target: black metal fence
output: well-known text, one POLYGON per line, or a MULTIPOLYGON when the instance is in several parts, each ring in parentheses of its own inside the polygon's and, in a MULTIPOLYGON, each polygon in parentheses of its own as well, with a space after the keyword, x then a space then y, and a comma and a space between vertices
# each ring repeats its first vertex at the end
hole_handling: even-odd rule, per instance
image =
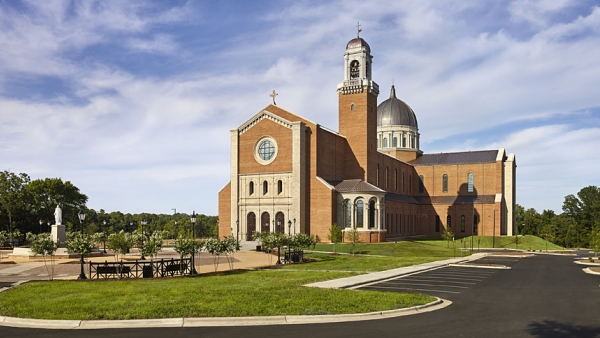
POLYGON ((168 277, 175 276, 190 275, 191 269, 191 258, 185 258, 183 259, 157 260, 149 261, 121 262, 110 262, 106 261, 102 263, 89 262, 89 274, 91 279, 100 279, 143 278, 168 277))

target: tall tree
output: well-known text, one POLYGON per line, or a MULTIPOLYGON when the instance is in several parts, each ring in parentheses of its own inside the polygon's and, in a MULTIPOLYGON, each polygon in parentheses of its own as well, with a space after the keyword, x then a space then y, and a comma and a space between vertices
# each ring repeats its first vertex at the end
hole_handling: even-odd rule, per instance
MULTIPOLYGON (((63 221, 66 223, 78 224, 77 214, 78 210, 85 208, 88 197, 69 181, 64 182, 59 178, 47 178, 30 181, 27 185, 27 189, 29 193, 33 198, 33 202, 32 211, 37 214, 40 219, 53 219, 53 213, 57 205, 60 205, 63 212, 63 221)), ((91 213, 89 219, 93 221, 91 213)))
POLYGON ((574 220, 576 225, 575 230, 578 245, 588 245, 590 236, 589 235, 596 226, 600 225, 600 189, 596 186, 589 186, 581 189, 577 194, 577 196, 571 195, 566 195, 563 205, 563 212, 574 220))
MULTIPOLYGON (((0 173, 0 206, 5 213, 7 214, 9 223, 7 229, 10 235, 12 232, 13 216, 20 209, 27 209, 26 199, 27 201, 27 191, 26 186, 30 181, 30 177, 24 173, 16 174, 6 170, 0 173)), ((12 235, 10 236, 11 244, 12 242, 12 235)))

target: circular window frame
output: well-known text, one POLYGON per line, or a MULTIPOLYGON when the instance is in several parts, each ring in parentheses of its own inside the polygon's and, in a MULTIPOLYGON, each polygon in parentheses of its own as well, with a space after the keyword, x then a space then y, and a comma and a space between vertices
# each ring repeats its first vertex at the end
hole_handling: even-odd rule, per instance
POLYGON ((259 138, 255 144, 254 149, 254 157, 257 162, 263 165, 267 165, 271 163, 277 158, 278 152, 278 145, 277 143, 272 137, 268 136, 264 136, 260 138, 259 138), (273 156, 268 160, 266 160, 262 159, 259 153, 259 149, 262 144, 267 141, 270 141, 274 148, 273 156))

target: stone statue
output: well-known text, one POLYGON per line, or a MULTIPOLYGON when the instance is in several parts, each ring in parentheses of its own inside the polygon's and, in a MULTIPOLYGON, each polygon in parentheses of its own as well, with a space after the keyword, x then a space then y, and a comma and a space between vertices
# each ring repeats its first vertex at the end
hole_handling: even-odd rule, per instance
POLYGON ((57 205, 57 206, 54 213, 55 219, 55 224, 57 225, 61 225, 62 223, 62 211, 59 205, 57 205))

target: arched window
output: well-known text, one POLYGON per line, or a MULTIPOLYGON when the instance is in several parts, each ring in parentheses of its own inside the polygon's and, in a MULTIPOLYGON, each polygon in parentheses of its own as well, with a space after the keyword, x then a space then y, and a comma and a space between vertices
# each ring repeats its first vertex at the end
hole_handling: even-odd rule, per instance
POLYGON ((403 136, 402 139, 402 147, 405 148, 406 148, 406 136, 403 136))
POLYGON ((383 148, 387 148, 388 146, 388 141, 387 137, 384 137, 383 142, 383 148))
POLYGON ((344 213, 345 219, 345 223, 344 223, 346 228, 350 228, 351 227, 352 213, 352 207, 351 202, 349 199, 345 199, 347 200, 344 200, 345 214, 344 213))
POLYGON ((442 189, 444 193, 447 193, 448 191, 448 175, 446 174, 443 175, 442 189))
POLYGON ((281 194, 283 190, 283 184, 282 180, 279 180, 278 183, 278 194, 281 194))
POLYGON ((253 239, 253 234, 256 230, 256 216, 254 212, 250 212, 247 216, 247 228, 246 237, 247 241, 252 241, 253 239))
POLYGON ((268 192, 268 183, 265 179, 265 181, 263 181, 263 195, 266 195, 268 192))
POLYGON ((355 104, 351 104, 351 111, 354 111, 355 106, 353 105, 355 104))
POLYGON ((389 169, 390 168, 386 167, 385 174, 385 183, 386 189, 389 188, 389 169))
POLYGON ((356 203, 356 218, 355 222, 356 226, 357 227, 361 228, 364 227, 364 203, 362 200, 358 200, 356 203))
POLYGON ((402 180, 401 184, 402 192, 406 191, 405 190, 405 174, 406 173, 402 172, 402 180))
POLYGON ((472 192, 474 191, 473 180, 473 173, 469 173, 468 176, 468 192, 472 192))
POLYGON ((419 193, 424 193, 424 177, 425 176, 421 175, 419 177, 419 193))
POLYGON ((461 232, 463 232, 464 234, 465 230, 465 215, 461 215, 461 232))
POLYGON ((436 215, 435 226, 435 232, 440 232, 440 227, 441 221, 439 215, 436 215))
POLYGON ((372 199, 369 203, 369 217, 368 224, 369 228, 374 228, 375 226, 375 201, 373 200, 372 199))
POLYGON ((253 195, 254 193, 254 182, 252 181, 250 181, 249 186, 249 195, 253 195))
POLYGON ((393 137, 393 147, 398 147, 398 139, 397 137, 393 137))
POLYGON ((447 217, 447 224, 446 224, 448 228, 451 228, 451 217, 449 214, 447 217))

